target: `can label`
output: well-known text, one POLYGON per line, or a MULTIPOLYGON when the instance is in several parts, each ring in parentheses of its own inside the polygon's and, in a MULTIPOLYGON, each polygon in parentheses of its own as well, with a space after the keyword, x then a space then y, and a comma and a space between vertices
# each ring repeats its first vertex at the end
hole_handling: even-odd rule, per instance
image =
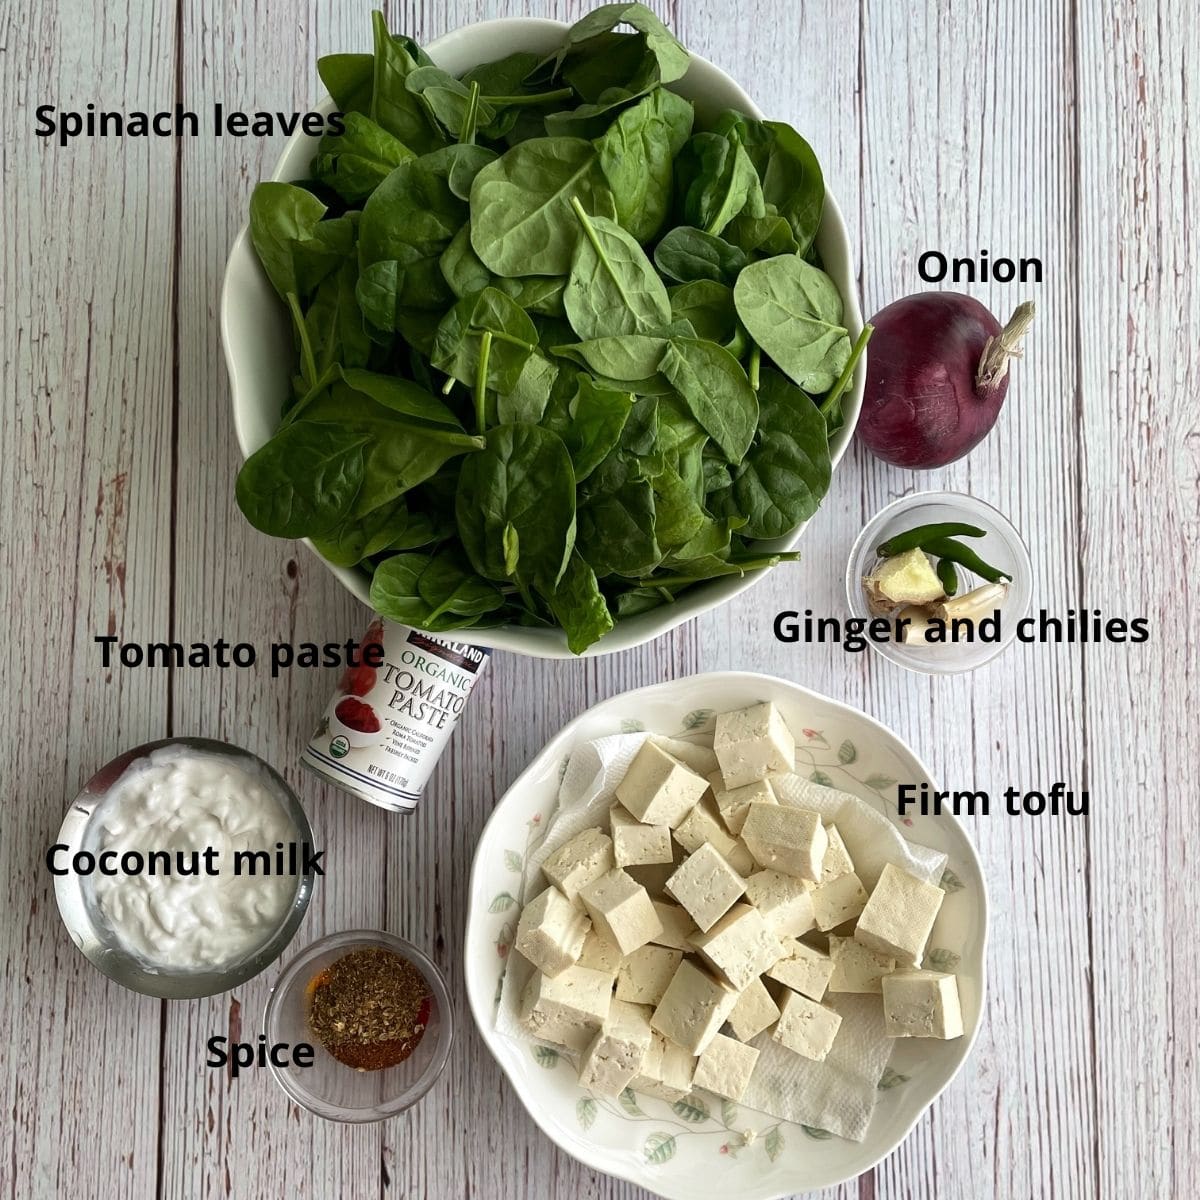
POLYGON ((376 617, 363 640, 364 647, 373 643, 383 646, 383 662, 379 668, 363 665, 346 669, 318 727, 300 756, 302 763, 348 791, 372 803, 394 811, 413 810, 458 721, 473 688, 490 657, 490 649, 457 642, 376 617))

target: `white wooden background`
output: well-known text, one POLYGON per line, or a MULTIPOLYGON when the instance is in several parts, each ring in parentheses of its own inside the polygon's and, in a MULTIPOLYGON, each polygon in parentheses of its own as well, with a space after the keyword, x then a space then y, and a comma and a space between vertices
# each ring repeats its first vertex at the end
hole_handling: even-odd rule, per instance
MULTIPOLYGON (((1089 787, 1090 820, 979 818, 973 826, 993 895, 989 1008, 969 1065, 895 1155, 826 1198, 1191 1197, 1200 1185, 1200 940, 1196 933, 1197 690, 1198 427, 1200 27, 1190 0, 919 1, 761 0, 660 4, 686 44, 730 71, 770 114, 792 120, 815 144, 860 250, 865 312, 919 288, 914 262, 924 248, 1041 257, 1044 284, 970 288, 999 314, 1030 293, 1040 314, 996 433, 963 463, 919 477, 850 453, 804 543, 804 556, 728 607, 632 653, 574 664, 497 656, 416 819, 395 819, 297 775, 296 753, 331 684, 326 676, 270 681, 260 673, 101 671, 90 639, 111 629, 125 639, 338 639, 361 631, 367 616, 302 549, 255 534, 232 504, 236 455, 216 323, 223 262, 254 182, 276 158, 278 140, 82 141, 62 150, 32 136, 36 104, 127 109, 302 108, 317 97, 316 56, 370 45, 363 0, 0 5, 3 409, 0 413, 0 610, 8 620, 0 677, 10 716, 0 768, 0 1196, 23 1197, 588 1197, 627 1200, 640 1192, 574 1164, 538 1132, 484 1050, 466 1012, 459 959, 471 849, 495 800, 548 736, 589 703, 627 688, 708 668, 769 669, 868 710, 910 741, 952 786, 1089 787), (257 1032, 271 974, 212 1001, 167 1004, 129 994, 91 970, 62 933, 42 856, 77 785, 117 750, 175 732, 233 739, 263 754, 297 779, 330 863, 296 945, 343 927, 384 925, 432 948, 458 998, 461 1036, 444 1079, 409 1117, 365 1129, 328 1125, 291 1109, 266 1073, 231 1084, 201 1063, 209 1035, 257 1032), (780 607, 837 611, 846 554, 864 519, 907 489, 966 489, 1009 512, 1032 544, 1039 606, 1150 616, 1154 636, 1146 646, 1016 647, 973 677, 929 681, 833 647, 778 647, 769 629, 780 607)), ((474 19, 510 13, 577 17, 580 3, 388 0, 390 24, 425 40, 474 19)))

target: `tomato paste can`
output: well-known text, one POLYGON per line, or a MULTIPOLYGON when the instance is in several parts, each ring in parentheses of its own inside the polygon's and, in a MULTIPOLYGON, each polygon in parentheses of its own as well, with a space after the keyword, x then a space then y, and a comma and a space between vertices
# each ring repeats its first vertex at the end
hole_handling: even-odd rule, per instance
POLYGON ((464 709, 469 696, 490 657, 491 651, 376 617, 363 640, 363 649, 374 644, 383 648, 370 656, 379 667, 363 664, 346 668, 317 728, 300 755, 302 764, 360 798, 391 811, 412 812, 464 709))

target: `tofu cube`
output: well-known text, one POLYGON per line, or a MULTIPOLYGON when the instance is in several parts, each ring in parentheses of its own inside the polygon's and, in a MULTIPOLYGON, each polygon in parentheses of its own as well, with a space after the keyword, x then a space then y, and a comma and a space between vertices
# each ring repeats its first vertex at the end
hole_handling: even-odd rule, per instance
POLYGON ((799 941, 794 941, 787 947, 788 955, 780 959, 766 972, 767 976, 794 991, 818 1001, 825 995, 833 970, 833 963, 830 956, 799 941))
POLYGON ((617 799, 638 821, 648 824, 665 824, 673 828, 685 817, 707 789, 707 781, 689 769, 651 741, 646 741, 640 748, 616 790, 617 799))
POLYGON ((688 959, 683 958, 651 1018, 651 1026, 693 1056, 700 1054, 717 1033, 736 1003, 739 994, 688 959))
POLYGON ((840 1014, 799 993, 788 991, 781 1005, 780 1017, 771 1036, 783 1046, 797 1054, 815 1061, 825 1061, 843 1019, 840 1014))
POLYGON ((704 845, 688 857, 667 882, 666 891, 684 907, 701 930, 708 931, 745 891, 744 880, 712 845, 704 845))
POLYGON ((742 836, 754 857, 761 866, 795 877, 815 882, 820 877, 822 864, 828 845, 828 836, 817 812, 789 805, 754 803, 750 804, 742 830, 742 836))
POLYGON ((520 918, 514 944, 517 950, 545 975, 555 977, 578 962, 591 925, 590 920, 573 905, 557 887, 550 886, 526 905, 520 918))
POLYGON ((899 964, 907 966, 918 965, 922 958, 935 921, 945 896, 943 889, 919 879, 889 862, 884 868, 877 885, 862 911, 855 932, 855 938, 869 949, 896 959, 899 964))
POLYGON ((547 878, 560 889, 569 900, 576 902, 582 888, 615 867, 611 839, 598 828, 590 828, 582 831, 550 855, 543 864, 542 869, 547 878))
POLYGON ((882 979, 895 970, 896 962, 894 958, 878 954, 853 939, 831 935, 829 941, 833 970, 829 983, 829 991, 835 993, 882 994, 882 979))
POLYGON ((580 896, 596 931, 604 938, 618 947, 622 954, 628 954, 661 933, 661 925, 646 890, 621 869, 615 868, 582 888, 580 896))
POLYGON ((659 1098, 671 1103, 684 1098, 691 1092, 696 1059, 684 1049, 657 1032, 652 1032, 652 1041, 641 1070, 628 1085, 635 1091, 659 1098))
POLYGON ((733 1101, 740 1101, 745 1094, 760 1052, 755 1048, 721 1034, 717 1034, 697 1060, 693 1081, 693 1085, 733 1101))
POLYGON ((691 949, 690 935, 698 932, 698 928, 686 910, 676 904, 654 899, 652 903, 662 926, 662 932, 651 940, 656 944, 686 951, 691 949))
POLYGON ((582 1055, 579 1072, 580 1085, 602 1095, 617 1096, 642 1069, 652 1040, 647 1009, 615 999, 603 1024, 582 1055))
POLYGON ((586 935, 577 965, 608 973, 615 981, 618 970, 624 958, 619 948, 599 935, 594 929, 586 935))
POLYGON ((705 844, 711 844, 739 874, 746 875, 754 870, 754 860, 744 842, 728 833, 718 813, 714 802, 706 798, 698 803, 674 831, 675 840, 689 853, 693 853, 705 844))
POLYGON ((917 1037, 951 1039, 963 1036, 963 1027, 957 981, 954 975, 925 970, 905 969, 884 976, 882 986, 885 1026, 888 1037, 917 1037))
POLYGON ((704 959, 734 988, 741 992, 785 955, 785 947, 771 930, 758 910, 748 904, 737 904, 708 931, 693 936, 692 944, 704 959))
POLYGON ((832 824, 826 827, 828 845, 823 861, 819 883, 826 883, 841 876, 855 872, 855 866, 849 854, 844 841, 836 825, 832 824))
POLYGON ((654 1006, 659 1003, 682 958, 682 951, 653 944, 646 944, 635 950, 625 958, 617 974, 616 995, 618 1000, 644 1005, 654 1006))
POLYGON ((761 979, 756 979, 743 990, 728 1018, 728 1023, 735 1037, 744 1042, 749 1041, 773 1024, 778 1018, 780 1010, 761 979))
POLYGON ((857 875, 852 873, 840 876, 826 883, 818 884, 810 893, 817 928, 824 932, 859 917, 868 902, 868 895, 857 875))
POLYGON ((607 1017, 612 999, 612 978, 605 973, 573 965, 553 979, 536 971, 526 986, 522 999, 520 1018, 528 1032, 536 1038, 557 1043, 579 1051, 585 1050, 607 1017))
POLYGON ((718 811, 728 830, 734 836, 740 836, 751 803, 778 804, 778 799, 769 779, 760 780, 738 788, 725 788, 722 777, 718 774, 709 777, 718 811))
POLYGON ((809 887, 804 881, 767 869, 751 874, 746 880, 746 898, 757 908, 773 931, 780 937, 797 937, 816 927, 813 903, 809 887))
POLYGON ((621 805, 614 805, 610 811, 610 825, 615 863, 619 867, 634 865, 668 864, 673 862, 674 849, 672 845, 670 828, 664 824, 645 824, 636 820, 621 805))
POLYGON ((736 711, 719 715, 715 721, 714 748, 726 788, 738 788, 777 773, 791 771, 794 765, 795 751, 794 739, 784 720, 771 702, 758 704, 736 711))

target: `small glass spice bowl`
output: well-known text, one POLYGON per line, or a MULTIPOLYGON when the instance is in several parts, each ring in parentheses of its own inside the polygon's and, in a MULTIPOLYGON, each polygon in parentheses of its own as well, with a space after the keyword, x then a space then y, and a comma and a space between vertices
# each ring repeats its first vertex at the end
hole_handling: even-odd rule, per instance
POLYGON ((327 936, 309 946, 287 966, 273 989, 264 1014, 267 1044, 309 1042, 315 1049, 312 1067, 270 1065, 277 1082, 296 1104, 325 1119, 347 1123, 368 1123, 393 1117, 407 1110, 426 1094, 445 1068, 453 1039, 453 1018, 441 970, 420 950, 400 937, 382 931, 354 930, 327 936), (423 1036, 410 1056, 396 1065, 373 1071, 358 1071, 334 1059, 310 1029, 308 1017, 310 990, 313 980, 339 959, 351 952, 380 947, 408 960, 422 973, 432 998, 432 1006, 423 1036))
MULTIPOLYGON (((1016 636, 1018 622, 1028 613, 1032 595, 1033 573, 1029 552, 1015 526, 997 509, 966 493, 924 492, 903 496, 882 509, 863 529, 850 552, 846 576, 846 595, 852 617, 869 619, 873 616, 864 593, 863 580, 880 562, 875 548, 884 541, 921 525, 948 522, 964 522, 985 530, 985 537, 959 539, 1011 579, 1001 611, 999 642, 961 641, 936 644, 869 641, 871 648, 887 659, 913 672, 946 675, 975 670, 1001 653, 1016 636)), ((963 572, 959 591, 965 592, 986 582, 963 572)))

